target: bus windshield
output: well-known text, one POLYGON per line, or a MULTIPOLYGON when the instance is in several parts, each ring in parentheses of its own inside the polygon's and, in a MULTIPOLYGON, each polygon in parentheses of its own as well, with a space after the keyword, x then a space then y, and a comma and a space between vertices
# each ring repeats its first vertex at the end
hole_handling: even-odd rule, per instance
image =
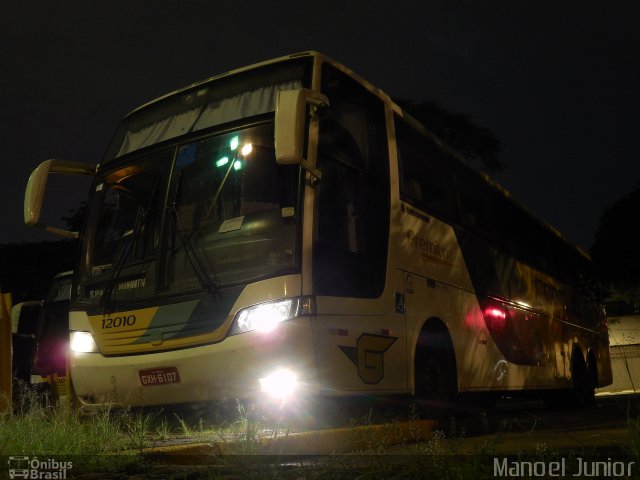
POLYGON ((83 241, 82 265, 79 271, 78 300, 104 306, 110 302, 121 306, 163 295, 208 293, 213 295, 226 286, 239 285, 265 278, 299 271, 298 246, 299 194, 301 175, 299 166, 280 166, 275 162, 273 114, 278 91, 308 86, 310 67, 309 59, 296 59, 210 80, 162 98, 129 114, 117 131, 97 176, 89 206, 83 241))
POLYGON ((78 298, 105 307, 105 302, 119 304, 140 301, 164 294, 190 294, 204 291, 214 295, 223 287, 242 284, 273 276, 299 272, 298 237, 300 167, 277 165, 275 158, 273 117, 262 118, 242 127, 229 128, 177 142, 111 162, 98 177, 90 207, 85 240, 78 298))

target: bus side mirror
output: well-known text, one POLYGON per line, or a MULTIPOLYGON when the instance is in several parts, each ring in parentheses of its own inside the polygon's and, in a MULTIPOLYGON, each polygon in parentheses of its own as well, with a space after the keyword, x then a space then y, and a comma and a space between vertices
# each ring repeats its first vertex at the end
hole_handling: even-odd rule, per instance
POLYGON ((284 165, 300 164, 314 175, 319 174, 314 165, 310 165, 304 157, 305 130, 307 105, 314 107, 327 106, 329 102, 326 96, 308 89, 303 88, 294 90, 282 90, 278 92, 275 114, 275 151, 277 164, 284 165))
POLYGON ((49 173, 57 173, 77 175, 94 175, 97 167, 84 163, 51 159, 43 162, 34 170, 29 178, 25 192, 24 205, 24 221, 27 226, 31 226, 42 229, 46 231, 69 238, 76 238, 78 233, 44 225, 39 222, 49 173))

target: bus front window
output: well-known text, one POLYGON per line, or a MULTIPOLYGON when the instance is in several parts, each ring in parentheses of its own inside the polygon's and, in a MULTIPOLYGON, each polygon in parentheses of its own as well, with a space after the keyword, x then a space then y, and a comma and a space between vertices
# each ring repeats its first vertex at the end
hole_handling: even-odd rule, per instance
POLYGON ((221 287, 247 283, 272 276, 293 273, 298 270, 297 247, 299 210, 298 197, 301 176, 299 166, 277 166, 274 155, 272 121, 258 124, 181 143, 122 165, 105 174, 96 188, 90 211, 89 227, 92 237, 86 244, 84 258, 89 260, 83 269, 83 290, 80 295, 88 300, 102 298, 102 305, 110 308, 113 303, 141 300, 158 294, 207 292, 214 294, 221 287), (171 180, 167 181, 172 164, 171 180))
POLYGON ((133 300, 153 294, 153 281, 157 269, 156 260, 159 247, 161 214, 172 151, 165 150, 159 153, 148 155, 134 164, 123 165, 105 173, 96 185, 94 195, 90 206, 86 241, 83 246, 83 258, 85 262, 81 271, 81 282, 84 287, 79 296, 96 299, 108 291, 108 300, 129 298, 133 300))
POLYGON ((122 308, 160 296, 213 294, 226 286, 238 286, 270 277, 299 272, 299 194, 302 177, 299 166, 281 166, 275 162, 273 119, 278 91, 309 87, 311 64, 308 58, 301 58, 203 82, 160 99, 129 114, 119 127, 105 156, 88 209, 89 214, 83 234, 83 247, 78 299, 103 309, 122 308))
POLYGON ((166 271, 165 288, 178 291, 198 288, 198 277, 212 278, 214 289, 222 285, 240 283, 286 271, 295 267, 297 202, 299 166, 278 166, 275 161, 273 142, 273 123, 268 123, 210 137, 180 146, 177 153, 169 210, 171 219, 167 231, 166 271))

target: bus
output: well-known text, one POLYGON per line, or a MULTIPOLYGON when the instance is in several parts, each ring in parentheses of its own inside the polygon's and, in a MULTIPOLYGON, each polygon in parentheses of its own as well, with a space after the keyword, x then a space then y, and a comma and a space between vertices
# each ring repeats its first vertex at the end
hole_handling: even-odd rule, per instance
POLYGON ((29 384, 30 376, 37 344, 37 330, 38 320, 42 306, 42 301, 26 301, 14 305, 11 309, 11 376, 13 384, 13 390, 14 394, 19 391, 24 389, 24 386, 29 384))
POLYGON ((37 341, 31 370, 30 383, 44 398, 46 402, 65 408, 67 404, 67 362, 69 346, 69 338, 68 321, 73 272, 69 271, 55 275, 42 306, 38 319, 36 337, 37 341))
POLYGON ((163 96, 130 112, 119 125, 100 165, 49 159, 33 170, 25 194, 25 223, 82 240, 69 310, 71 391, 81 408, 108 403, 137 406, 263 398, 292 403, 311 396, 412 395, 435 408, 452 403, 461 393, 550 392, 581 405, 593 400, 594 388, 612 383, 605 313, 589 292, 593 270, 588 256, 519 204, 490 178, 474 169, 384 93, 350 69, 317 52, 304 52, 224 73, 163 96), (48 174, 93 175, 82 232, 69 232, 39 223, 48 174))
POLYGON ((44 403, 66 405, 66 382, 69 335, 68 324, 69 306, 73 272, 65 272, 55 275, 44 301, 28 301, 15 305, 12 309, 12 321, 13 341, 12 356, 14 392, 21 392, 30 384, 32 393, 36 394, 44 403))

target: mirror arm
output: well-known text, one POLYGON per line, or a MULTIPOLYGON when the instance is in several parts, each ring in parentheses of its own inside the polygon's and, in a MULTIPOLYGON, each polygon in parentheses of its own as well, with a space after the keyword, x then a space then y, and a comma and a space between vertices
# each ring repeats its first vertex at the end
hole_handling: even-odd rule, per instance
POLYGON ((308 160, 302 158, 301 165, 305 170, 309 172, 312 178, 309 181, 309 186, 314 187, 320 183, 322 179, 322 172, 311 164, 308 160))
MULTIPOLYGON (((329 100, 324 94, 315 94, 318 96, 310 96, 306 97, 306 101, 310 106, 310 116, 312 119, 318 116, 318 111, 320 108, 329 106, 329 100)), ((313 187, 317 186, 322 180, 322 172, 308 161, 306 158, 302 158, 301 165, 304 169, 308 171, 312 177, 309 181, 309 185, 313 187)))
POLYGON ((37 228, 48 232, 56 235, 71 239, 76 239, 80 236, 78 231, 71 231, 45 225, 38 223, 33 226, 37 228))

